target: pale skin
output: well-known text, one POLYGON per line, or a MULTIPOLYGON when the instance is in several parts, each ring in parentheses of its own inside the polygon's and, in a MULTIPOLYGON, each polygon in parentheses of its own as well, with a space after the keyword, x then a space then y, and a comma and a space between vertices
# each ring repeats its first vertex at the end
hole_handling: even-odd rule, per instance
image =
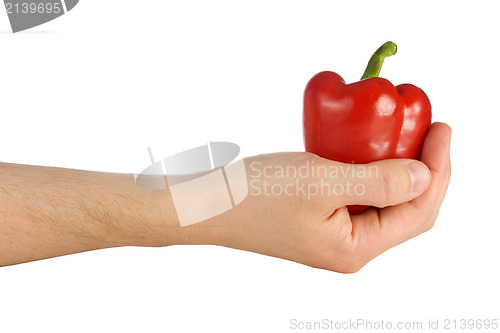
MULTIPOLYGON (((369 176, 322 177, 316 176, 300 179, 308 185, 322 181, 332 185, 361 184, 366 190, 362 195, 330 194, 307 196, 302 193, 291 195, 256 195, 254 185, 244 201, 231 210, 202 222, 186 227, 180 227, 169 191, 143 189, 137 186, 131 174, 116 174, 0 163, 0 266, 10 265, 91 250, 122 246, 169 246, 179 244, 212 244, 250 251, 294 261, 314 267, 345 273, 354 273, 381 253, 432 228, 445 195, 450 177, 450 144, 451 130, 446 124, 434 123, 426 139, 420 161, 403 159, 379 161, 372 164, 379 171, 369 176), (360 204, 373 206, 361 214, 349 215, 345 205, 360 204), (411 170, 417 171, 418 181, 410 176, 409 165, 411 170)), ((342 170, 353 166, 324 159, 309 153, 277 153, 244 159, 248 175, 258 175, 257 169, 266 166, 296 166, 310 165, 332 167, 342 170)), ((266 180, 272 184, 285 185, 296 179, 277 177, 266 180)))

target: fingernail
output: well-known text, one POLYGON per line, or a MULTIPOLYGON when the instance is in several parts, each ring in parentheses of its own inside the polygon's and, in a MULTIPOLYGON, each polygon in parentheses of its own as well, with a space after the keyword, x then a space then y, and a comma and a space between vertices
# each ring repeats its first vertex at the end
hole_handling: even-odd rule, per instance
POLYGON ((426 190, 429 184, 430 177, 430 173, 427 167, 421 163, 415 162, 411 162, 408 166, 409 171, 411 180, 411 191, 415 193, 420 193, 426 190))

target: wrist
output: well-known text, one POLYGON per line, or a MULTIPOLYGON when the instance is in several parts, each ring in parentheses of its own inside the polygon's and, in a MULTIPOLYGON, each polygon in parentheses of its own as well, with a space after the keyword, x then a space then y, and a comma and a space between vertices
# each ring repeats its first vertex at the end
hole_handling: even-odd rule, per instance
POLYGON ((205 229, 213 229, 210 225, 210 220, 189 226, 183 227, 179 223, 174 203, 169 189, 163 190, 156 190, 144 189, 136 186, 134 181, 133 187, 128 191, 128 198, 126 198, 124 204, 128 206, 130 211, 136 213, 128 215, 124 213, 120 233, 121 242, 125 245, 159 247, 172 245, 191 244, 196 245, 209 244, 214 243, 209 239, 210 232, 205 229))

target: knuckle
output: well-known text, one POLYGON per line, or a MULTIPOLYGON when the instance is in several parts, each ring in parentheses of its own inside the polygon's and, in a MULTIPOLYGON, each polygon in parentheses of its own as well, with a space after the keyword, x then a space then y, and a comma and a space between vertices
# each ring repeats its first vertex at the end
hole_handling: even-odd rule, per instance
POLYGON ((434 227, 436 219, 432 218, 428 220, 427 223, 425 223, 423 230, 423 232, 427 232, 431 230, 434 227))
POLYGON ((394 165, 388 168, 381 168, 380 177, 380 199, 384 205, 390 205, 399 202, 400 198, 404 193, 408 192, 411 186, 410 182, 410 178, 408 174, 407 168, 400 164, 399 166, 394 165))
POLYGON ((430 230, 434 227, 439 209, 427 210, 414 204, 413 202, 408 203, 413 207, 412 216, 418 217, 419 224, 418 230, 418 234, 424 233, 430 230))
POLYGON ((340 273, 347 274, 352 274, 356 273, 361 270, 364 266, 364 265, 357 262, 352 261, 347 263, 338 268, 340 269, 336 270, 340 273))
POLYGON ((358 248, 354 243, 353 246, 347 248, 342 251, 341 256, 342 259, 336 270, 338 272, 346 274, 350 274, 355 273, 359 271, 364 267, 367 262, 364 258, 362 249, 358 248))
POLYGON ((391 186, 393 181, 391 175, 387 170, 383 170, 381 174, 382 180, 381 187, 381 197, 383 201, 383 203, 390 203, 392 199, 392 192, 391 190, 392 186, 391 186))
POLYGON ((328 242, 320 242, 320 246, 315 246, 314 252, 310 254, 308 264, 311 266, 344 274, 352 274, 361 270, 372 258, 368 247, 367 247, 365 242, 361 242, 355 238, 348 237, 335 244, 328 242))
POLYGON ((303 162, 318 162, 320 158, 319 156, 313 153, 309 152, 305 151, 307 152, 301 152, 299 156, 299 157, 302 161, 303 162))

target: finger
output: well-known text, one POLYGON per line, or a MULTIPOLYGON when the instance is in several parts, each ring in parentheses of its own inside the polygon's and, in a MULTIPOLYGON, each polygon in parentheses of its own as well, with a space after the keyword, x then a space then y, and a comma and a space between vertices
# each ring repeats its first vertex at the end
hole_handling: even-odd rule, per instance
POLYGON ((413 204, 420 208, 423 208, 432 203, 437 204, 442 202, 447 189, 451 173, 450 149, 452 129, 446 124, 442 123, 434 123, 424 143, 421 160, 426 164, 431 172, 432 178, 430 189, 427 194, 413 201, 413 204))
POLYGON ((426 231, 432 227, 447 189, 450 177, 450 143, 451 129, 446 124, 434 123, 427 136, 423 147, 422 160, 428 166, 431 173, 431 183, 428 189, 420 196, 409 202, 378 210, 371 210, 363 214, 352 216, 353 232, 353 237, 359 237, 359 235, 369 235, 369 242, 371 246, 366 247, 373 249, 372 257, 377 255, 396 245, 397 245, 426 231))
POLYGON ((379 213, 382 219, 382 225, 387 224, 388 229, 399 228, 401 233, 399 241, 396 236, 395 242, 401 242, 418 235, 430 229, 434 223, 447 190, 450 178, 451 170, 450 153, 451 129, 448 125, 441 123, 434 123, 424 143, 421 160, 428 166, 431 173, 431 184, 426 192, 422 195, 409 202, 390 209, 383 210, 379 213), (417 216, 420 217, 409 220, 404 216, 417 216), (406 224, 396 227, 390 227, 397 223, 406 224))
POLYGON ((378 207, 384 207, 396 205, 405 202, 409 201, 417 197, 427 189, 430 183, 430 172, 426 165, 419 161, 403 159, 395 159, 391 160, 383 160, 364 165, 344 164, 336 164, 340 170, 339 176, 329 178, 332 195, 340 206, 347 205, 366 205, 378 207))

